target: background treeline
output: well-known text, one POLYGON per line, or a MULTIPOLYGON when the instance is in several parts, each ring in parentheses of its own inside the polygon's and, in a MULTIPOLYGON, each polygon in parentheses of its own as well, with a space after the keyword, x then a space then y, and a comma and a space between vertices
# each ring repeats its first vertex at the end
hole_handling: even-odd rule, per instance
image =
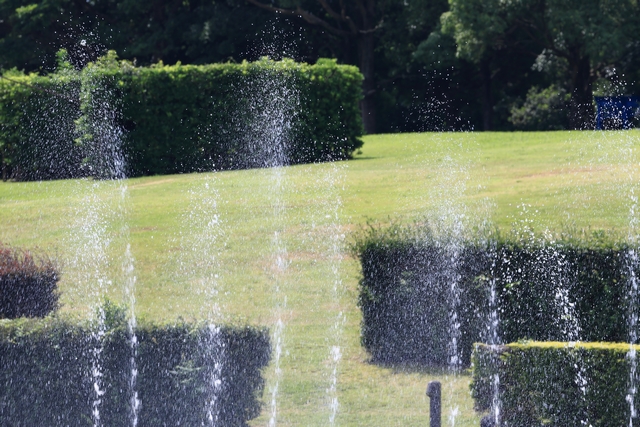
POLYGON ((592 95, 637 94, 640 54, 638 3, 631 0, 522 0, 507 2, 495 0, 357 0, 346 2, 335 0, 154 0, 143 2, 129 0, 1 0, 0 11, 0 65, 6 69, 15 67, 27 71, 46 71, 54 68, 57 49, 68 49, 74 66, 80 67, 113 48, 123 58, 145 65, 159 62, 192 64, 252 60, 266 54, 276 57, 285 56, 312 63, 321 57, 337 58, 340 63, 356 64, 364 76, 363 119, 366 132, 477 129, 543 129, 590 128, 593 124, 592 95))

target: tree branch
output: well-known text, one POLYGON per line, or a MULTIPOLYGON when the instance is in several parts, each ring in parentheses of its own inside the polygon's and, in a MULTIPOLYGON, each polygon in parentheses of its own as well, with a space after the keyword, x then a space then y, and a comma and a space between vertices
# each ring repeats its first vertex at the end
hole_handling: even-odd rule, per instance
POLYGON ((257 0, 247 0, 249 3, 266 10, 276 13, 280 13, 291 16, 296 16, 303 19, 307 22, 313 25, 318 25, 324 28, 333 34, 343 36, 352 35, 352 33, 347 31, 342 30, 333 26, 324 20, 312 14, 312 13, 302 9, 298 6, 295 10, 275 7, 261 2, 257 0))
POLYGON ((317 0, 327 13, 336 20, 346 22, 349 26, 352 33, 357 34, 359 30, 353 21, 349 16, 345 14, 346 9, 342 1, 340 2, 341 6, 341 13, 339 14, 333 10, 329 4, 324 0, 317 0))

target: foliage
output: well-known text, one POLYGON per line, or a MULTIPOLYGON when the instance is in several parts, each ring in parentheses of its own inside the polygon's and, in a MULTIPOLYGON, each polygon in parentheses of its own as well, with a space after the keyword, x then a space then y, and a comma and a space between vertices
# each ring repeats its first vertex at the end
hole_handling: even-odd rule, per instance
POLYGON ((637 29, 637 3, 629 0, 603 1, 598 0, 578 1, 555 0, 551 1, 532 0, 510 1, 450 0, 450 11, 443 15, 443 25, 449 33, 454 34, 458 47, 458 54, 478 63, 492 51, 505 49, 509 45, 534 52, 539 56, 550 54, 560 59, 564 67, 564 78, 571 96, 570 123, 574 129, 591 128, 593 123, 592 84, 597 75, 618 62, 625 56, 629 43, 637 29), (525 37, 513 37, 520 33, 525 37), (522 43, 523 39, 530 43, 522 43))
POLYGON ((75 121, 79 114, 77 95, 80 85, 74 75, 63 68, 60 73, 47 78, 33 74, 26 75, 15 71, 5 73, 4 78, 0 79, 0 148, 4 179, 35 180, 69 178, 82 176, 77 166, 82 161, 82 153, 74 143, 75 121))
POLYGON ((81 175, 90 176, 102 179, 121 179, 125 177, 124 130, 120 125, 122 121, 121 104, 122 97, 120 85, 117 84, 121 66, 126 66, 126 63, 119 64, 115 51, 109 51, 106 55, 99 58, 96 62, 88 64, 77 77, 80 83, 79 94, 79 115, 75 122, 75 145, 82 153, 82 162, 77 166, 81 175))
POLYGON ((43 255, 34 255, 30 252, 22 249, 13 248, 0 243, 0 318, 37 317, 43 317, 55 310, 58 306, 59 295, 57 286, 60 277, 57 265, 54 261, 43 255))
POLYGON ((519 107, 514 106, 511 110, 510 120, 516 129, 523 130, 562 130, 568 128, 567 116, 568 102, 568 94, 561 88, 552 85, 549 87, 541 90, 536 87, 532 87, 527 94, 526 101, 519 107))
POLYGON ((193 66, 174 65, 137 68, 124 61, 118 61, 114 52, 110 53, 76 73, 64 70, 47 78, 29 75, 2 81, 0 87, 0 118, 7 142, 1 147, 7 174, 21 180, 64 178, 82 176, 113 178, 126 175, 160 174, 253 167, 348 159, 362 144, 360 137, 362 130, 358 108, 361 78, 355 67, 337 65, 336 61, 320 60, 314 65, 296 63, 290 60, 276 62, 266 59, 252 63, 193 66))
POLYGON ((477 279, 482 277, 483 271, 487 264, 486 251, 471 242, 462 245, 450 238, 438 238, 428 227, 421 230, 394 225, 387 230, 371 227, 357 238, 353 248, 361 263, 362 277, 360 282, 359 305, 363 314, 361 337, 362 343, 376 363, 416 363, 428 366, 448 366, 454 356, 449 346, 455 333, 450 327, 451 314, 458 309, 461 335, 457 337, 461 351, 457 364, 468 365, 473 341, 477 341, 482 323, 478 321, 480 306, 473 303, 483 299, 485 290, 478 286, 477 279), (450 286, 458 277, 459 305, 450 299, 450 286))
POLYGON ((363 144, 359 138, 362 131, 358 109, 361 76, 354 67, 339 66, 333 61, 320 61, 315 65, 296 63, 290 60, 275 62, 265 59, 254 63, 230 64, 215 64, 203 66, 159 66, 133 70, 128 74, 123 73, 124 109, 123 115, 130 124, 130 152, 133 174, 153 174, 268 166, 270 162, 290 164, 351 158, 353 152, 363 144))
POLYGON ((391 228, 383 231, 374 228, 359 237, 355 249, 362 268, 359 302, 363 315, 362 330, 362 343, 375 361, 386 363, 412 363, 447 366, 453 357, 460 357, 462 365, 468 365, 473 342, 512 342, 522 339, 549 340, 623 341, 628 337, 626 285, 632 270, 639 275, 638 267, 631 262, 627 245, 599 235, 593 237, 525 240, 514 235, 490 234, 476 239, 461 241, 436 236, 430 231, 395 231, 391 228), (495 337, 489 331, 493 311, 499 320, 495 337), (457 354, 449 347, 455 338, 458 342, 457 354), (452 322, 459 322, 459 333, 452 329, 452 322), (492 288, 495 293, 495 303, 491 303, 492 288), (451 291, 455 282, 456 293, 451 291))
MULTIPOLYGON (((11 0, 0 2, 0 16, 4 17, 0 25, 0 64, 29 71, 50 70, 55 66, 55 53, 60 49, 68 49, 74 68, 79 69, 112 49, 122 53, 130 60, 136 60, 141 66, 160 61, 172 63, 179 61, 193 63, 209 63, 225 61, 256 48, 262 37, 274 24, 267 13, 250 6, 243 0, 191 0, 187 2, 180 0, 139 2, 134 0, 123 0, 116 2, 109 0, 78 1, 74 0, 11 0)), ((287 28, 283 23, 276 23, 278 29, 287 28)))
MULTIPOLYGON (((113 322, 103 334, 97 334, 96 325, 52 317, 37 321, 24 319, 0 322, 0 352, 2 363, 0 374, 4 386, 0 392, 0 414, 4 422, 13 425, 93 425, 92 410, 96 404, 103 425, 128 425, 131 421, 131 338, 123 322, 113 322), (97 396, 95 388, 96 384, 104 394, 97 396), (92 369, 97 369, 98 375, 92 374, 92 369)), ((136 331, 137 345, 136 365, 138 374, 135 389, 141 402, 138 420, 139 426, 178 425, 201 425, 207 423, 208 411, 220 426, 245 426, 249 420, 257 416, 260 408, 259 397, 264 386, 261 370, 267 365, 271 353, 267 330, 250 327, 220 326, 179 322, 173 325, 142 324, 136 331), (208 405, 215 398, 213 406, 208 405)))
MULTIPOLYGON (((637 406, 640 400, 637 393, 629 395, 629 374, 632 361, 627 357, 632 347, 628 344, 547 342, 521 342, 501 346, 475 345, 473 359, 473 379, 471 387, 477 410, 484 411, 491 409, 495 396, 500 402, 500 425, 511 426, 562 426, 583 424, 597 426, 619 426, 628 424, 631 417, 629 399, 634 399, 633 405, 637 406), (499 380, 496 397, 494 386, 496 373, 499 380)), ((640 346, 634 346, 636 352, 640 346)))

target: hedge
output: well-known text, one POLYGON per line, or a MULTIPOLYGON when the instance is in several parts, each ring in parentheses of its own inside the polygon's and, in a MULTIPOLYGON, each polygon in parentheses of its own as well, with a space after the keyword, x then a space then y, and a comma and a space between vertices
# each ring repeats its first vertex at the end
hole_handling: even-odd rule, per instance
MULTIPOLYGON (((6 320, 0 322, 0 414, 3 425, 22 426, 96 426, 95 409, 99 417, 99 425, 112 426, 131 425, 133 393, 131 387, 132 354, 131 338, 124 323, 117 319, 101 326, 58 318, 6 320), (102 394, 96 394, 95 383, 102 394)), ((265 383, 260 373, 270 359, 270 347, 267 329, 225 326, 212 329, 209 325, 180 322, 173 325, 143 324, 136 329, 137 341, 135 363, 138 371, 135 389, 140 403, 137 422, 139 426, 198 426, 202 425, 243 426, 260 413, 260 397, 265 383)))
POLYGON ((62 56, 60 72, 46 77, 33 75, 25 76, 13 71, 0 80, 0 148, 5 176, 21 180, 63 178, 79 176, 115 177, 259 167, 348 159, 361 145, 362 125, 359 110, 362 76, 356 67, 337 64, 334 60, 320 59, 313 65, 286 60, 276 62, 266 59, 255 62, 217 64, 135 67, 130 63, 117 60, 115 53, 111 53, 79 72, 72 72, 62 56))
POLYGON ((80 177, 79 168, 82 158, 80 147, 75 144, 75 121, 79 116, 78 94, 80 85, 76 76, 64 72, 48 77, 33 75, 25 75, 14 71, 6 73, 0 81, 0 159, 2 163, 2 180, 12 178, 18 180, 39 180, 80 177))
POLYGON ((381 363, 415 363, 426 365, 451 366, 454 356, 458 358, 458 366, 469 366, 473 342, 513 342, 522 339, 542 340, 627 341, 629 333, 626 317, 629 311, 628 285, 630 272, 640 273, 640 267, 629 258, 630 247, 623 243, 615 244, 593 239, 524 242, 512 237, 494 237, 463 241, 435 237, 429 232, 422 234, 399 227, 375 230, 359 237, 354 249, 363 269, 359 289, 359 304, 363 314, 361 341, 374 361, 381 363), (498 319, 497 329, 490 330, 491 314, 498 319), (495 291, 495 303, 490 303, 492 286, 495 291), (459 323, 459 330, 450 327, 451 323, 459 323))
POLYGON ((34 254, 25 250, 11 247, 0 243, 0 318, 37 317, 43 317, 57 309, 59 297, 58 284, 60 276, 57 265, 54 261, 42 254, 34 254))
MULTIPOLYGON (((633 363, 629 357, 630 344, 613 343, 521 342, 500 346, 476 345, 473 356, 473 376, 471 387, 476 409, 480 411, 491 411, 491 416, 495 421, 495 405, 499 405, 499 425, 523 427, 590 425, 596 427, 617 427, 630 424, 631 375, 633 363)), ((640 403, 640 395, 636 392, 633 396, 633 404, 636 409, 640 403)), ((634 377, 636 389, 640 378, 634 377)), ((637 344, 634 348, 637 353, 640 349, 637 344)))
POLYGON ((473 311, 478 307, 468 302, 481 300, 484 296, 483 290, 474 285, 473 278, 481 275, 484 264, 474 265, 473 259, 483 254, 468 248, 459 255, 458 266, 448 266, 452 250, 445 245, 420 245, 400 242, 384 242, 388 244, 367 246, 359 255, 362 268, 362 277, 360 284, 359 304, 363 315, 361 336, 362 344, 372 356, 373 361, 380 363, 418 363, 424 365, 447 366, 451 361, 453 332, 450 327, 453 311, 450 287, 452 280, 457 280, 461 270, 468 272, 462 280, 471 280, 471 283, 459 283, 461 310, 471 310, 471 312, 459 312, 457 321, 461 322, 460 334, 457 338, 463 361, 469 361, 471 344, 477 340, 481 324, 470 320, 476 317, 473 311))

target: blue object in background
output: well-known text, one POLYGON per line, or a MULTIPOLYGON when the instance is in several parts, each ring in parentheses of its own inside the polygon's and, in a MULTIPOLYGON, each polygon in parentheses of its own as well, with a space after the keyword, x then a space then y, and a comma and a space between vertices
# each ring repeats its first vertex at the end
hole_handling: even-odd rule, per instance
POLYGON ((629 129, 632 125, 632 120, 636 114, 640 106, 640 97, 636 96, 623 96, 601 97, 596 96, 595 100, 597 107, 596 129, 602 130, 604 124, 607 129, 613 128, 620 129, 629 129))

